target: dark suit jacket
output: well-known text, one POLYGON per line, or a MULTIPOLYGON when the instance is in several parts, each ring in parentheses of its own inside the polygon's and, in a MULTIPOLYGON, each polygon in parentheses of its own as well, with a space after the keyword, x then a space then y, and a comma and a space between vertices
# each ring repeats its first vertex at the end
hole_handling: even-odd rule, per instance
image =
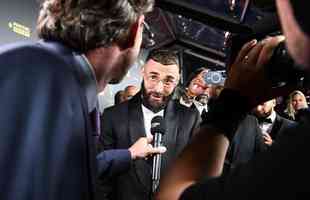
POLYGON ((97 166, 98 176, 102 179, 107 179, 116 176, 121 173, 129 169, 130 168, 131 160, 131 155, 128 149, 111 149, 113 150, 108 150, 100 152, 96 157, 97 159, 97 166))
MULTIPOLYGON (((233 168, 237 164, 246 162, 253 158, 256 154, 267 150, 268 146, 264 142, 262 135, 261 129, 259 127, 258 122, 256 117, 252 115, 247 115, 245 119, 240 123, 237 129, 234 137, 228 151, 226 158, 226 163, 228 168, 233 168)), ((279 136, 280 137, 284 130, 293 125, 294 123, 293 121, 285 119, 277 114, 274 123, 273 127, 270 134, 273 140, 277 140, 279 136)))
POLYGON ((283 137, 281 136, 285 133, 284 129, 285 130, 292 126, 296 124, 294 121, 287 119, 277 114, 276 115, 276 116, 274 124, 270 133, 270 135, 272 138, 272 139, 276 141, 279 137, 283 137))
POLYGON ((289 200, 300 200, 304 199, 305 195, 309 195, 309 185, 305 184, 310 178, 310 169, 309 155, 310 151, 309 146, 310 134, 310 111, 302 115, 303 121, 295 124, 285 130, 281 136, 277 140, 276 144, 272 145, 269 150, 256 156, 253 160, 238 166, 227 175, 216 178, 202 181, 187 188, 180 199, 188 200, 192 199, 199 200, 225 200, 229 199, 248 200, 274 199, 289 200))
MULTIPOLYGON (((141 105, 141 95, 139 92, 135 97, 130 100, 118 105, 109 108, 104 111, 102 127, 103 132, 100 138, 103 145, 104 149, 123 148, 128 148, 141 137, 146 136, 144 126, 143 115, 141 105)), ((163 174, 168 165, 181 151, 189 141, 192 136, 194 130, 198 125, 200 118, 198 112, 185 107, 174 101, 170 101, 165 111, 166 131, 162 141, 167 148, 167 152, 162 156, 162 163, 161 174, 163 174)), ((144 200, 149 199, 151 188, 151 173, 152 165, 148 161, 142 160, 137 160, 132 163, 131 169, 127 172, 119 176, 115 181, 115 186, 113 189, 113 198, 120 200, 144 200)), ((106 185, 111 185, 111 183, 107 183, 106 185)), ((150 162, 153 159, 149 159, 150 162)))
MULTIPOLYGON (((0 200, 65 200, 94 199, 94 183, 96 170, 94 144, 88 114, 87 102, 85 92, 81 86, 81 72, 73 54, 72 50, 56 42, 42 41, 35 43, 14 44, 0 47, 0 108, 1 112, 0 119, 0 200)), ((101 163, 100 167, 103 171, 111 165, 112 160, 108 155, 98 158, 101 163)))

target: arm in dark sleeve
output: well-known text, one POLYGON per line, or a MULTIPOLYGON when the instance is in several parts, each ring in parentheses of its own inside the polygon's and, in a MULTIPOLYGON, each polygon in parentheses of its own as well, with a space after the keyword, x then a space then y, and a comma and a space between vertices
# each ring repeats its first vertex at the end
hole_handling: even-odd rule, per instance
POLYGON ((244 164, 241 164, 224 176, 218 178, 200 181, 187 188, 183 193, 181 199, 193 199, 197 200, 202 199, 206 199, 210 200, 215 199, 219 200, 226 199, 263 199, 267 193, 269 198, 277 198, 279 195, 287 197, 284 199, 293 199, 300 194, 308 192, 308 186, 303 183, 309 179, 310 175, 308 162, 305 162, 309 154, 308 146, 310 128, 309 124, 304 124, 289 128, 288 130, 288 134, 280 138, 276 144, 271 146, 267 151, 260 154, 250 161, 244 164))
POLYGON ((115 149, 116 147, 116 141, 115 137, 116 137, 113 131, 113 113, 108 109, 106 109, 103 114, 102 118, 101 119, 101 129, 102 131, 100 137, 99 136, 100 151, 112 149, 115 149))
POLYGON ((97 199, 115 199, 116 191, 114 190, 115 182, 115 177, 126 170, 130 164, 130 155, 128 150, 120 150, 116 149, 116 141, 115 137, 113 133, 113 117, 109 111, 109 109, 106 109, 103 114, 101 122, 101 129, 102 131, 99 137, 99 143, 98 141, 99 150, 97 155, 98 175, 96 189, 96 193, 97 199))
POLYGON ((188 200, 192 199, 199 200, 201 199, 202 200, 206 199, 211 200, 220 199, 220 178, 216 178, 210 179, 210 178, 203 181, 202 181, 187 188, 183 193, 180 198, 180 200, 188 200))
POLYGON ((121 173, 129 169, 130 167, 131 160, 131 156, 129 150, 125 149, 117 149, 113 150, 105 150, 98 154, 96 158, 97 160, 98 173, 99 177, 105 178, 109 178, 121 173))

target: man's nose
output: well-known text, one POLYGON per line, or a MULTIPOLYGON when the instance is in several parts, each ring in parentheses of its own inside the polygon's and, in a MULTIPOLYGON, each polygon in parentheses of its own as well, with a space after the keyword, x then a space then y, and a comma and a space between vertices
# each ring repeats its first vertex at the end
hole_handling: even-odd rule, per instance
POLYGON ((164 88, 164 86, 163 81, 159 81, 155 86, 154 90, 155 88, 155 92, 162 93, 164 88))

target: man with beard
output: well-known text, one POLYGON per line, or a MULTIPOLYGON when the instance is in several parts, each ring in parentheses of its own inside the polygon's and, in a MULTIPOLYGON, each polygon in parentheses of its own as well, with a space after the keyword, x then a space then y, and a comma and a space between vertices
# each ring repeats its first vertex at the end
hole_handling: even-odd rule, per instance
POLYGON ((206 113, 208 110, 208 102, 210 89, 210 85, 207 84, 204 79, 204 74, 208 73, 208 69, 203 67, 201 67, 194 71, 189 77, 188 81, 187 81, 185 90, 182 93, 180 99, 180 104, 185 105, 183 106, 191 107, 198 110, 200 114, 203 118, 206 113))
MULTIPOLYGON (((200 120, 199 113, 195 110, 186 107, 171 99, 174 90, 180 79, 180 71, 176 54, 167 50, 156 50, 150 54, 142 70, 143 81, 141 91, 128 101, 124 103, 108 108, 104 111, 102 127, 103 131, 100 140, 105 150, 110 149, 128 148, 131 145, 139 138, 145 136, 151 136, 150 130, 152 117, 160 115, 164 117, 166 124, 166 130, 163 139, 163 145, 167 147, 167 151, 162 158, 161 173, 163 174, 168 165, 172 162, 189 141, 193 134, 194 129, 197 127, 200 120)), ((137 160, 133 162, 129 171, 121 175, 114 180, 114 184, 110 194, 106 194, 107 198, 121 200, 143 200, 150 199, 151 195, 151 191, 152 159, 137 160)), ((107 192, 109 186, 112 186, 112 182, 108 182, 103 186, 107 192)))

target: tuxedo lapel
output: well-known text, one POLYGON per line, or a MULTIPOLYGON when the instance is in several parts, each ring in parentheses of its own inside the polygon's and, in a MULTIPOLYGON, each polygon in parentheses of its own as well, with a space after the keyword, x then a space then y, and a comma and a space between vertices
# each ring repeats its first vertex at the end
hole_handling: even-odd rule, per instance
POLYGON ((177 103, 172 100, 170 100, 167 106, 166 106, 164 118, 166 126, 166 130, 163 139, 163 145, 167 147, 167 152, 162 155, 162 167, 160 168, 165 169, 167 164, 168 162, 169 164, 169 158, 173 158, 174 156, 176 147, 178 144, 177 140, 178 126, 181 114, 178 113, 180 112, 175 104, 177 103))
POLYGON ((143 114, 141 104, 140 95, 138 94, 128 102, 129 106, 128 110, 129 114, 128 118, 129 132, 131 143, 132 144, 136 142, 140 137, 145 137, 146 135, 145 131, 143 114))
POLYGON ((270 133, 270 137, 271 136, 273 140, 276 139, 277 136, 282 125, 282 121, 279 115, 277 113, 273 127, 270 133))
MULTIPOLYGON (((131 144, 133 144, 141 137, 145 137, 146 135, 145 131, 143 114, 141 104, 141 96, 139 92, 138 94, 134 96, 135 97, 128 101, 129 106, 128 115, 129 134, 131 142, 131 144)), ((147 192, 151 191, 151 166, 144 160, 137 160, 134 162, 135 170, 136 174, 139 181, 142 186, 147 192)))

